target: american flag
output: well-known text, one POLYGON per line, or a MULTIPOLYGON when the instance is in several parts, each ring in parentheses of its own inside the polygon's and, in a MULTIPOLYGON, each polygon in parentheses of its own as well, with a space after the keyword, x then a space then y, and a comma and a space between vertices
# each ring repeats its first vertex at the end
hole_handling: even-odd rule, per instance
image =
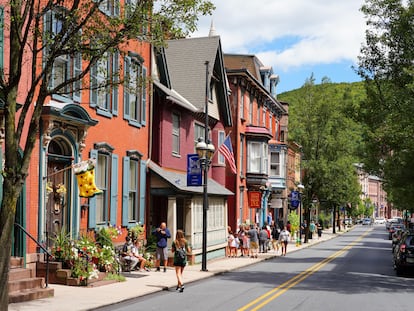
POLYGON ((236 174, 237 174, 237 170, 235 162, 234 155, 230 138, 230 136, 227 136, 226 138, 219 148, 218 151, 222 153, 223 155, 227 160, 233 173, 236 174))

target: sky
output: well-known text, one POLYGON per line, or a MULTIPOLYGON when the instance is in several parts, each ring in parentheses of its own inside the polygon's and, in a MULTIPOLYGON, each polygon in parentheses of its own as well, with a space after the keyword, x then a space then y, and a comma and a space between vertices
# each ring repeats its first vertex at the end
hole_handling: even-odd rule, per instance
POLYGON ((319 84, 324 77, 328 77, 332 82, 353 82, 361 80, 352 67, 356 67, 361 46, 365 39, 366 20, 360 9, 365 0, 258 0, 254 1, 242 0, 210 0, 217 6, 212 16, 200 17, 197 31, 190 37, 203 37, 208 35, 212 22, 216 32, 221 38, 223 53, 252 54, 257 56, 264 66, 271 66, 275 74, 279 75, 280 82, 277 87, 278 94, 301 87, 312 74, 315 79, 315 83, 319 84))

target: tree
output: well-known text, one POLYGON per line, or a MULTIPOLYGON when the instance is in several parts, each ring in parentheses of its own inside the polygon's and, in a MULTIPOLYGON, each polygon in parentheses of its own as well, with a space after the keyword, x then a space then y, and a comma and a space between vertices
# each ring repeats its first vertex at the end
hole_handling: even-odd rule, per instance
POLYGON ((413 33, 414 5, 413 1, 391 0, 367 0, 362 10, 366 17, 368 26, 365 42, 360 51, 358 73, 364 80, 367 93, 367 99, 358 112, 359 120, 366 125, 363 137, 366 147, 363 154, 364 171, 381 177, 384 181, 384 187, 388 196, 387 200, 393 203, 395 208, 413 210, 414 190, 414 143, 412 136, 414 129, 414 51, 412 47, 414 43, 413 33))
MULTIPOLYGON (((4 167, 2 173, 3 185, 0 220, 0 289, 0 310, 8 309, 8 274, 11 251, 11 235, 13 228, 16 210, 16 204, 26 178, 33 150, 38 139, 39 125, 42 108, 52 95, 73 93, 90 86, 89 75, 91 68, 103 58, 106 53, 111 53, 118 49, 122 54, 122 48, 132 42, 140 41, 162 47, 165 39, 183 37, 195 30, 198 16, 210 14, 215 6, 208 0, 199 0, 177 1, 172 0, 160 1, 130 1, 130 5, 120 6, 119 1, 95 0, 77 0, 69 1, 47 0, 4 1, 5 31, 8 41, 4 43, 9 53, 9 61, 0 75, 0 99, 3 110, 4 128, 4 167), (53 70, 59 57, 68 57, 82 59, 82 67, 73 68, 70 77, 62 81, 53 81, 53 70), (25 66, 28 70, 29 76, 22 76, 25 66)), ((112 83, 122 83, 121 79, 113 79, 109 76, 106 82, 94 87, 103 88, 112 83)))
MULTIPOLYGON (((302 146, 302 168, 304 172, 302 182, 305 186, 303 198, 304 216, 308 224, 310 223, 310 207, 313 202, 319 200, 329 203, 324 205, 335 207, 343 206, 347 204, 356 205, 359 199, 360 189, 354 164, 357 160, 357 152, 359 145, 360 128, 346 112, 354 103, 354 99, 347 87, 343 88, 341 84, 336 87, 325 77, 320 85, 315 85, 313 74, 305 83, 302 88, 291 93, 281 94, 278 98, 289 103, 289 139, 293 140, 302 146)), ((304 239, 307 241, 307 231, 304 239)))

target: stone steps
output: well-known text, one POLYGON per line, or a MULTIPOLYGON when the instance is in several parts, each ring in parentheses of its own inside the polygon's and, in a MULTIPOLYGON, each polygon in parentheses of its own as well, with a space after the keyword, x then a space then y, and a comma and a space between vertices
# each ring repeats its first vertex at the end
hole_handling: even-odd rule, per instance
POLYGON ((45 283, 44 278, 34 276, 32 270, 27 268, 23 268, 23 258, 12 257, 10 260, 10 266, 8 284, 8 289, 9 303, 15 303, 28 301, 43 298, 48 298, 54 296, 54 289, 50 288, 45 288, 45 283))

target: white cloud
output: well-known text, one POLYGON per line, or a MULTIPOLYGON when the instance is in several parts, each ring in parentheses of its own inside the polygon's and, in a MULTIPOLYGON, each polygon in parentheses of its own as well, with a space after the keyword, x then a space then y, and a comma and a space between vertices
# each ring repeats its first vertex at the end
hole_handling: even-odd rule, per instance
POLYGON ((192 37, 206 36, 209 32, 211 20, 213 20, 217 34, 221 36, 222 45, 225 53, 243 53, 256 54, 265 65, 271 65, 278 70, 285 71, 302 66, 335 63, 342 61, 348 61, 355 62, 364 38, 365 21, 360 9, 365 0, 265 0, 251 1, 229 0, 211 0, 217 8, 212 17, 204 17, 200 19, 199 29, 192 37))

